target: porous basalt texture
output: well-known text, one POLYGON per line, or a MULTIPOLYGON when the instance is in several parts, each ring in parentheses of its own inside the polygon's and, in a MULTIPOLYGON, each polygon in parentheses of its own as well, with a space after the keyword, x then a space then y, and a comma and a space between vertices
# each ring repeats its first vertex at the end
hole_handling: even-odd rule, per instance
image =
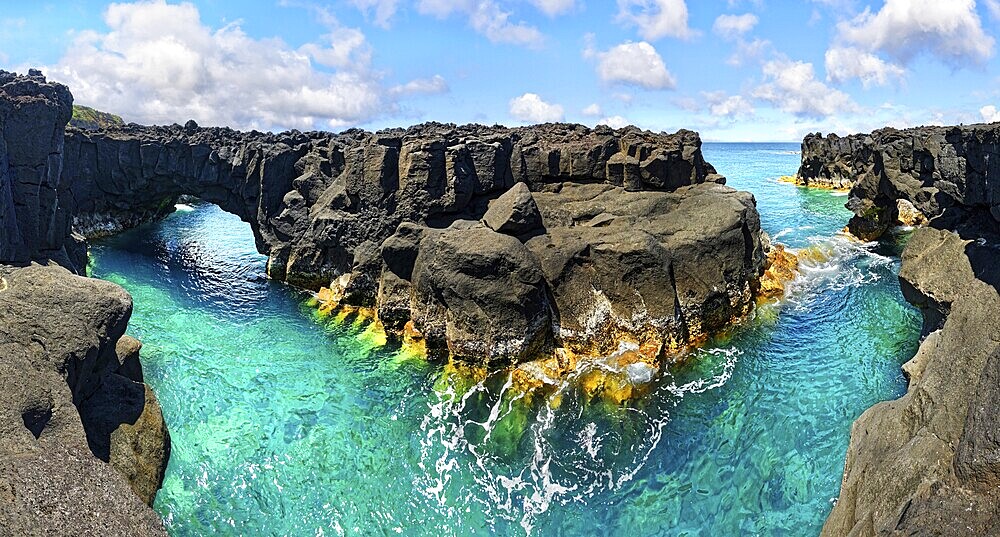
POLYGON ((156 399, 145 385, 124 376, 135 369, 134 363, 123 366, 129 356, 119 356, 115 346, 123 337, 132 308, 131 297, 117 285, 73 275, 61 267, 33 265, 21 268, 0 266, 0 535, 166 535, 160 520, 148 505, 161 483, 169 454, 169 440, 156 399))
POLYGON ((1000 426, 997 422, 1000 399, 1000 270, 1000 243, 994 237, 987 241, 966 241, 953 232, 924 228, 914 232, 904 253, 900 278, 905 297, 921 309, 925 320, 925 337, 916 355, 904 367, 910 383, 907 393, 898 400, 881 403, 867 410, 853 425, 840 496, 822 531, 826 536, 939 535, 1000 535, 1000 426))
POLYGON ((922 223, 927 220, 932 227, 954 230, 964 234, 976 233, 979 228, 995 233, 1000 227, 1000 159, 1000 123, 949 127, 921 127, 902 130, 887 128, 870 133, 841 137, 810 134, 802 142, 802 164, 797 175, 806 182, 852 186, 848 206, 855 214, 849 224, 850 232, 865 240, 876 239, 895 223, 922 223))
POLYGON ((697 133, 657 134, 640 130, 555 124, 516 128, 430 124, 377 132, 267 134, 198 127, 192 121, 184 126, 152 127, 128 126, 100 131, 68 130, 64 180, 73 186, 78 230, 91 234, 113 231, 168 213, 180 195, 192 195, 216 204, 250 223, 259 251, 269 256, 268 275, 311 290, 326 287, 345 305, 373 308, 390 333, 401 334, 408 323, 433 353, 481 363, 510 363, 532 358, 564 340, 613 346, 623 340, 677 347, 701 340, 747 313, 763 264, 759 219, 752 196, 723 186, 724 180, 703 158, 697 133))

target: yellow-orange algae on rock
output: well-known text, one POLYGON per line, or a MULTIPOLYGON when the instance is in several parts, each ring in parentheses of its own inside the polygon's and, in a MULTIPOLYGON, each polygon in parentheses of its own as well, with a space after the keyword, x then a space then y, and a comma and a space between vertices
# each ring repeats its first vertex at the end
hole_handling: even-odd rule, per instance
POLYGON ((786 249, 783 245, 774 244, 768 254, 767 268, 760 279, 759 299, 773 299, 783 297, 785 292, 785 283, 795 278, 798 273, 799 263, 799 258, 796 253, 786 249))

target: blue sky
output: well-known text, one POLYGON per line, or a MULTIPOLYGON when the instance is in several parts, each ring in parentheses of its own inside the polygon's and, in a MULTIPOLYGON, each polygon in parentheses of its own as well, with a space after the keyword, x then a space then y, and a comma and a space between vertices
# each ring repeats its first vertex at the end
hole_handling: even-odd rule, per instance
POLYGON ((191 117, 203 124, 274 130, 287 128, 335 130, 356 126, 372 129, 431 121, 519 124, 559 120, 583 123, 634 124, 654 130, 696 129, 709 141, 792 141, 811 131, 850 133, 882 127, 1000 121, 1000 68, 996 40, 1000 35, 1000 0, 801 0, 265 0, 233 2, 219 0, 110 2, 94 0, 31 2, 4 0, 0 18, 0 68, 20 71, 40 66, 50 78, 69 84, 78 102, 114 112, 139 123, 184 122, 191 117))

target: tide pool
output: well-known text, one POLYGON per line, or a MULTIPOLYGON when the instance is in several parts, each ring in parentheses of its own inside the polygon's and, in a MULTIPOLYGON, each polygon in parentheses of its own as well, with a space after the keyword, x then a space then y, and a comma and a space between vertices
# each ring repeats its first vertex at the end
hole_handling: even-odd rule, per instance
POLYGON ((92 246, 92 275, 121 284, 136 302, 129 332, 143 341, 142 357, 146 378, 158 395, 171 432, 173 449, 165 483, 154 504, 172 535, 236 534, 249 535, 817 535, 838 493, 851 422, 871 404, 901 395, 906 387, 899 366, 916 351, 920 315, 903 301, 897 282, 899 243, 859 245, 836 235, 849 218, 843 195, 777 182, 779 176, 794 173, 800 159, 794 144, 705 144, 705 156, 734 187, 755 193, 764 228, 778 243, 817 250, 784 303, 762 307, 754 320, 696 353, 696 358, 658 378, 650 395, 621 407, 585 401, 574 385, 566 385, 555 400, 514 401, 501 374, 463 391, 442 380, 440 367, 381 347, 364 319, 324 320, 303 303, 307 295, 263 277, 265 258, 256 253, 249 225, 211 205, 201 205, 92 246))

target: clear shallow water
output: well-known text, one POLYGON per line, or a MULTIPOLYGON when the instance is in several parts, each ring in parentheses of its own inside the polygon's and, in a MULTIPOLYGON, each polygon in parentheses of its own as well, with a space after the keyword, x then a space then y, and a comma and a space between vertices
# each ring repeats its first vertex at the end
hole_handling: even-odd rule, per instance
POLYGON ((473 534, 594 535, 816 535, 837 494, 851 421, 871 404, 900 395, 906 388, 898 366, 914 352, 919 331, 918 313, 906 306, 898 290, 898 244, 859 246, 834 236, 847 220, 843 197, 777 182, 776 177, 793 173, 799 163, 795 145, 706 144, 705 154, 734 187, 755 192, 766 231, 792 248, 815 247, 827 254, 810 263, 785 304, 762 308, 755 320, 704 350, 690 364, 662 376, 647 397, 623 407, 584 401, 571 385, 551 400, 513 401, 501 375, 466 390, 442 377, 440 368, 380 347, 363 321, 321 319, 303 304, 304 295, 263 278, 264 258, 256 253, 248 225, 212 206, 201 206, 93 246, 92 274, 124 285, 136 299, 130 332, 143 340, 144 374, 160 398, 174 440, 170 468, 155 505, 173 535, 219 533, 277 535, 466 535, 473 534))

